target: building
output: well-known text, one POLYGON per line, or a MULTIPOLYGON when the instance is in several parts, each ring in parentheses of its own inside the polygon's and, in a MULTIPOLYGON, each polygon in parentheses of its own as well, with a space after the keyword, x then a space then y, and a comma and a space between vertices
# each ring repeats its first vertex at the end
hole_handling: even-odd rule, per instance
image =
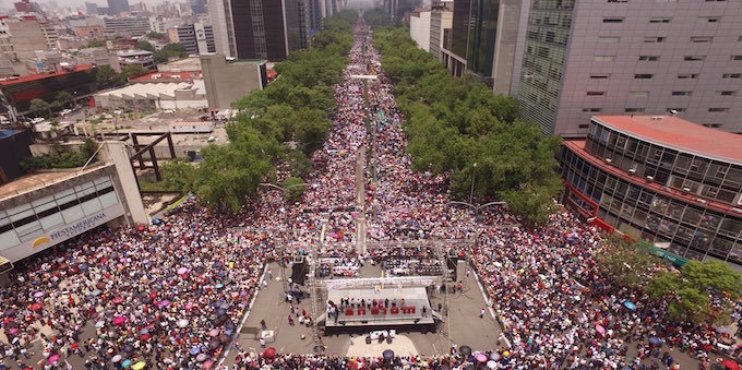
POLYGON ((699 125, 674 116, 593 116, 585 138, 564 141, 561 157, 562 172, 566 187, 562 203, 574 209, 582 216, 610 229, 615 229, 635 239, 646 239, 683 257, 701 259, 714 258, 742 265, 742 150, 742 137, 737 135, 699 125))
POLYGON ((107 0, 108 8, 108 14, 113 16, 117 16, 124 12, 129 12, 130 8, 128 0, 107 0))
POLYGON ((124 108, 140 110, 150 110, 154 109, 161 110, 200 109, 207 107, 206 93, 203 80, 161 82, 155 79, 150 82, 134 83, 124 87, 99 93, 94 96, 96 107, 107 109, 119 109, 124 108))
POLYGON ((235 0, 212 0, 209 4, 209 12, 214 30, 216 52, 231 58, 243 59, 280 61, 285 59, 290 51, 308 47, 310 30, 309 9, 309 0, 253 0, 249 1, 235 0))
POLYGON ((75 36, 85 38, 102 40, 105 36, 105 29, 106 31, 104 20, 95 16, 90 16, 80 19, 68 20, 69 25, 75 36))
POLYGON ((14 5, 16 12, 25 13, 42 13, 42 10, 38 3, 27 0, 22 0, 14 3, 14 5))
POLYGON ((82 169, 54 170, 26 175, 0 186, 0 256, 12 262, 16 262, 59 244, 104 224, 111 226, 138 223, 147 223, 149 219, 143 206, 127 149, 122 142, 106 142, 98 152, 99 162, 82 169))
POLYGON ((44 22, 40 21, 34 16, 25 16, 22 18, 9 18, 4 20, 11 38, 14 52, 17 58, 21 60, 25 60, 34 59, 36 50, 45 50, 50 49, 50 46, 56 47, 56 39, 52 40, 48 37, 53 37, 53 33, 49 29, 50 27, 44 22), (49 45, 53 42, 54 45, 49 45))
POLYGON ((0 81, 0 91, 3 97, 0 108, 3 114, 7 114, 12 121, 17 120, 18 113, 28 111, 31 100, 38 98, 51 103, 58 92, 65 91, 74 97, 88 95, 96 91, 97 87, 95 76, 95 66, 90 64, 79 64, 67 69, 62 69, 55 71, 7 78, 0 81))
POLYGON ((118 60, 120 65, 120 68, 123 69, 128 65, 140 65, 143 69, 148 70, 155 69, 155 64, 152 52, 147 51, 143 50, 135 50, 119 50, 117 53, 118 60))
POLYGON ((99 8, 97 3, 91 2, 85 2, 85 7, 86 15, 91 16, 95 16, 99 14, 99 8))
POLYGON ((207 1, 205 0, 190 0, 191 4, 191 9, 194 15, 195 14, 205 14, 207 11, 207 1))
POLYGON ((74 60, 78 64, 92 64, 98 67, 105 65, 107 65, 117 72, 121 72, 121 67, 116 53, 110 51, 103 47, 99 48, 86 48, 78 50, 74 60))
POLYGON ((20 166, 20 162, 24 159, 31 156, 29 147, 33 142, 33 133, 29 130, 3 129, 0 132, 0 186, 21 177, 24 173, 20 166))
POLYGON ((445 33, 452 28, 453 8, 453 0, 437 0, 432 3, 430 19, 429 44, 429 50, 436 60, 441 60, 441 49, 444 48, 445 42, 445 33))
POLYGON ((253 90, 264 88, 268 82, 266 61, 240 61, 230 60, 219 54, 201 56, 201 61, 208 104, 209 109, 214 110, 230 109, 233 102, 243 97, 253 90))
POLYGON ((451 48, 441 50, 441 60, 453 76, 460 76, 467 72, 475 75, 492 87, 495 94, 510 94, 512 90, 513 71, 522 64, 520 55, 516 53, 519 43, 524 44, 528 9, 531 0, 455 0, 453 6, 453 11, 451 31, 451 48))
POLYGON ((189 55, 194 55, 210 53, 215 53, 216 51, 213 29, 211 25, 208 25, 198 22, 193 24, 183 25, 178 26, 175 30, 177 41, 170 40, 173 42, 179 42, 184 48, 189 55))
POLYGON ((742 122, 738 118, 742 112, 742 95, 738 93, 742 79, 742 50, 737 28, 742 22, 738 1, 638 1, 572 0, 556 1, 533 0, 519 95, 524 116, 540 124, 545 132, 570 137, 584 137, 588 131, 591 116, 597 114, 663 114, 671 110, 694 122, 732 132, 742 132, 742 122))
POLYGON ((111 37, 135 37, 144 35, 150 31, 150 22, 148 17, 107 17, 104 21, 106 32, 106 36, 111 37))
POLYGON ((420 49, 427 51, 430 51, 431 28, 431 11, 418 11, 410 14, 410 35, 420 49))

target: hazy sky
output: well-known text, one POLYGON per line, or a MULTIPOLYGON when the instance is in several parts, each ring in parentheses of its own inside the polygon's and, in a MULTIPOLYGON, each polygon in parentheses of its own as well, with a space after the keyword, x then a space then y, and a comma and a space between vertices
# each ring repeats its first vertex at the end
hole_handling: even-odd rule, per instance
MULTIPOLYGON (((59 7, 70 7, 74 9, 79 8, 83 8, 85 2, 93 2, 103 6, 107 6, 107 0, 31 0, 43 4, 55 1, 59 7)), ((129 4, 132 5, 141 2, 143 2, 148 5, 155 5, 164 2, 164 0, 129 0, 129 4)), ((8 9, 13 8, 13 3, 21 0, 0 0, 0 9, 8 9)), ((355 3, 363 3, 365 5, 373 3, 377 0, 350 0, 351 6, 355 3)), ((188 2, 188 0, 169 0, 172 2, 188 2)))

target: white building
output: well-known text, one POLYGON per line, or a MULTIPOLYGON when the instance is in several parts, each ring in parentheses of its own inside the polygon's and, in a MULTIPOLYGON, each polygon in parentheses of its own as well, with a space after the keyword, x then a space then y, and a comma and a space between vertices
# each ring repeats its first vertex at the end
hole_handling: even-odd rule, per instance
POLYGON ((447 29, 449 30, 452 28, 453 14, 453 0, 447 0, 443 1, 439 0, 433 2, 432 5, 430 18, 429 45, 429 50, 436 60, 441 60, 441 50, 444 46, 444 36, 447 29))
POLYGON ((146 83, 136 83, 120 88, 99 93, 94 96, 96 106, 105 109, 131 108, 138 109, 154 109, 163 110, 194 109, 206 108, 208 104, 203 80, 195 80, 191 82, 172 82, 160 83, 156 82, 146 83))
POLYGON ((410 14, 410 36, 416 43, 418 47, 426 51, 430 51, 431 25, 431 11, 418 11, 410 14))

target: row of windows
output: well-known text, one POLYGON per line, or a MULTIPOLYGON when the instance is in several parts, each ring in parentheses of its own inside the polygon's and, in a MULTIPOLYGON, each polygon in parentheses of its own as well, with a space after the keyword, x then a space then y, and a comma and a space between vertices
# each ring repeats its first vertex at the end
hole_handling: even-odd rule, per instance
MULTIPOLYGON (((650 91, 642 90, 640 91, 630 91, 628 96, 635 97, 647 97, 650 95, 650 91)), ((672 91, 670 95, 673 96, 692 96, 694 91, 680 90, 678 91, 672 91)), ((719 90, 715 93, 720 96, 733 96, 737 95, 737 90, 719 90)), ((592 96, 603 96, 609 94, 605 91, 587 91, 585 95, 592 96)), ((669 110, 673 108, 668 108, 669 110)))
MULTIPOLYGON (((683 59, 685 61, 702 61, 706 59, 706 55, 692 55, 690 56, 684 56, 683 59)), ((647 55, 643 55, 638 57, 638 61, 652 61, 652 62, 660 60, 660 56, 647 55)), ((729 60, 736 61, 742 61, 742 55, 732 55, 729 60)))
MULTIPOLYGON (((681 73, 677 75, 677 79, 699 79, 699 73, 681 73)), ((612 75, 609 73, 596 73, 594 74, 590 74, 590 79, 609 79, 612 75)), ((738 79, 742 78, 742 73, 725 73, 721 75, 723 79, 738 79)), ((598 62, 609 61, 613 61, 614 56, 596 56, 593 61, 600 61, 598 62)), ((643 78, 652 78, 654 75, 640 74, 636 74, 635 76, 640 76, 643 78)), ((730 95, 728 94, 721 94, 724 95, 730 95)))

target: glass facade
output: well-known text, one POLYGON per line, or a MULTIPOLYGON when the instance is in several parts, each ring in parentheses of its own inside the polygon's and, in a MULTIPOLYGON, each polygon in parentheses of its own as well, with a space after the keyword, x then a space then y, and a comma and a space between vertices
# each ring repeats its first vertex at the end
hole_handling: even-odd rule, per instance
POLYGON ((562 174, 568 187, 562 202, 587 218, 597 216, 627 235, 637 239, 641 238, 657 243, 668 243, 670 251, 688 258, 704 259, 709 256, 742 265, 742 214, 732 207, 739 201, 742 179, 742 167, 658 146, 618 132, 593 121, 590 127, 590 134, 583 148, 575 149, 579 144, 567 142, 561 156, 562 174))
POLYGON ((498 15, 500 0, 479 0, 472 2, 471 6, 469 35, 468 40, 469 44, 467 58, 467 69, 481 76, 488 78, 492 76, 492 71, 497 30, 498 15))
POLYGON ((284 60, 287 56, 287 47, 284 29, 284 12, 282 1, 264 0, 241 0, 231 2, 231 7, 236 53, 238 59, 266 59, 274 61, 284 60))
POLYGON ((454 8, 451 35, 451 46, 450 51, 459 56, 465 59, 467 53, 470 23, 470 17, 469 17, 472 1, 473 0, 458 0, 454 2, 454 8))
POLYGON ((539 124, 544 132, 551 134, 554 128, 562 75, 564 68, 566 51, 571 27, 575 0, 533 0, 528 22, 526 38, 526 50, 518 98, 521 103, 521 109, 525 118, 539 124))

